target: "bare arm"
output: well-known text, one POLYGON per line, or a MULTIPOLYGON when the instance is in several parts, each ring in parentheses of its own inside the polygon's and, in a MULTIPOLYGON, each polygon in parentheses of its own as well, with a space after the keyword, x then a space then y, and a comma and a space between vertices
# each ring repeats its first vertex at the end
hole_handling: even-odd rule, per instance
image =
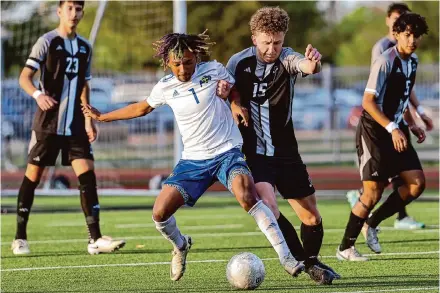
POLYGON ((126 120, 135 118, 147 115, 155 109, 149 105, 146 101, 141 101, 136 103, 129 105, 125 107, 108 113, 102 114, 96 109, 87 104, 88 105, 83 105, 83 111, 84 115, 98 121, 103 122, 109 122, 119 120, 126 120))
POLYGON ((19 79, 19 83, 21 87, 24 91, 35 99, 37 103, 41 110, 46 111, 56 107, 54 106, 59 103, 51 97, 46 95, 44 92, 40 92, 34 85, 32 81, 36 71, 31 69, 25 66, 20 75, 19 79))
POLYGON ((419 115, 421 119, 424 123, 426 128, 426 130, 430 131, 432 130, 434 126, 431 118, 425 113, 423 108, 420 103, 415 93, 414 88, 411 92, 410 97, 410 101, 413 106, 416 110, 417 114, 419 115))
POLYGON ((242 124, 247 127, 249 118, 247 109, 241 105, 240 95, 238 91, 235 86, 233 86, 230 92, 229 99, 231 106, 232 115, 235 122, 238 126, 240 123, 244 123, 242 124))
POLYGON ((379 108, 375 102, 375 96, 373 93, 365 92, 362 103, 363 108, 370 114, 375 121, 390 132, 395 149, 399 152, 404 152, 407 148, 407 140, 405 136, 399 128, 389 129, 387 128, 390 126, 391 122, 379 108))
POLYGON ((320 60, 319 62, 313 62, 315 61, 304 59, 306 60, 301 61, 298 66, 299 66, 300 70, 305 74, 315 74, 320 72, 322 68, 320 60))

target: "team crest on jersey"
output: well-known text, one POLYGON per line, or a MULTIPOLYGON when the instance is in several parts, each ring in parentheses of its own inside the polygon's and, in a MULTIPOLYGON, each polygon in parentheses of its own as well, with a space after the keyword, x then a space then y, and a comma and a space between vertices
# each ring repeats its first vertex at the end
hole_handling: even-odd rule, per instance
POLYGON ((84 46, 80 46, 80 51, 79 49, 80 53, 87 53, 86 48, 84 46))
POLYGON ((208 81, 211 81, 211 77, 210 75, 207 75, 203 76, 200 80, 200 85, 202 88, 203 84, 210 82, 208 81))

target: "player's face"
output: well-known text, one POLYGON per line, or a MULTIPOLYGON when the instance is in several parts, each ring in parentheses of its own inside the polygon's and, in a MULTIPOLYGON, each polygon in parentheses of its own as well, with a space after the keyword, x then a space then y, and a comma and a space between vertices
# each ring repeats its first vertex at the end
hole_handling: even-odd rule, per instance
POLYGON ((171 70, 173 74, 177 77, 180 82, 186 82, 190 80, 195 70, 197 62, 195 54, 194 54, 188 50, 185 50, 182 58, 178 58, 172 53, 170 54, 169 59, 168 66, 171 70))
POLYGON ((409 55, 416 51, 419 45, 422 38, 422 36, 415 36, 408 28, 407 30, 398 34, 396 34, 396 37, 398 44, 399 49, 409 55))
POLYGON ((395 21, 400 17, 400 13, 396 12, 392 12, 390 16, 386 18, 386 24, 392 31, 392 27, 393 27, 395 21))
POLYGON ((284 32, 280 32, 269 34, 262 32, 256 32, 255 35, 252 35, 252 39, 253 43, 256 47, 258 56, 261 60, 267 63, 272 63, 276 61, 279 57, 281 53, 284 40, 285 34, 284 32))
POLYGON ((60 23, 64 26, 72 29, 76 27, 82 18, 84 13, 83 8, 82 6, 73 2, 67 2, 67 1, 63 3, 61 7, 59 7, 57 12, 60 19, 60 23))

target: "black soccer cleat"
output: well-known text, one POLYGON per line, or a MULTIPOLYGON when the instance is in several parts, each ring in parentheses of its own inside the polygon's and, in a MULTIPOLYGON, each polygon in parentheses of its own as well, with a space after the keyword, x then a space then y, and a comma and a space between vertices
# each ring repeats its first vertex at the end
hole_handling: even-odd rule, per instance
POLYGON ((323 268, 316 264, 315 264, 306 269, 305 272, 309 275, 312 280, 321 285, 331 285, 333 280, 335 279, 335 275, 330 271, 323 268))

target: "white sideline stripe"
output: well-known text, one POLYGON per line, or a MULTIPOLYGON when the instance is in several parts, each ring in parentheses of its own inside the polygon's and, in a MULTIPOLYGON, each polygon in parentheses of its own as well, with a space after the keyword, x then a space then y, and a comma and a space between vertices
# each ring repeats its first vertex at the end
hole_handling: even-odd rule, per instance
POLYGON ((334 291, 328 292, 331 293, 367 293, 386 292, 390 292, 390 291, 394 292, 399 291, 399 292, 404 291, 412 291, 416 290, 421 291, 431 290, 435 289, 439 289, 440 287, 415 287, 413 288, 403 288, 397 289, 393 288, 387 289, 371 290, 367 291, 337 291, 339 292, 334 291))
MULTIPOLYGON (((397 229, 391 226, 387 227, 380 226, 379 228, 383 231, 391 231, 404 232, 423 233, 435 233, 439 232, 439 229, 419 229, 415 230, 407 229, 397 229)), ((324 229, 324 232, 327 233, 344 232, 345 230, 346 229, 339 228, 336 228, 332 229, 324 229)), ((427 227, 437 227, 434 225, 430 225, 427 227)), ((300 226, 296 226, 295 229, 300 229, 300 226)), ((255 230, 258 230, 259 232, 259 228, 257 226, 255 230)))
MULTIPOLYGON (((227 237, 232 237, 255 236, 263 236, 263 233, 260 231, 256 232, 234 232, 212 233, 201 233, 191 234, 191 236, 199 238, 227 237)), ((53 239, 51 240, 43 240, 27 241, 31 244, 47 244, 68 243, 85 243, 89 240, 85 239, 53 239)), ((163 239, 163 236, 159 235, 152 236, 137 236, 117 237, 113 237, 114 239, 135 240, 152 240, 163 239)), ((325 232, 340 232, 344 231, 344 229, 326 229, 325 232)), ((1 245, 10 245, 10 242, 1 242, 1 245)), ((395 230, 398 231, 408 231, 404 230, 395 230)), ((202 227, 201 225, 197 227, 202 227)))
MULTIPOLYGON (((231 229, 242 228, 244 224, 227 224, 225 225, 207 225, 201 226, 195 225, 197 226, 192 226, 178 225, 184 230, 200 230, 221 229, 231 229)), ((153 223, 151 224, 123 224, 115 225, 116 228, 155 228, 155 224, 153 223)))
MULTIPOLYGON (((171 262, 147 262, 145 263, 136 263, 114 264, 103 264, 93 265, 71 266, 63 266, 41 267, 20 268, 8 269, 4 269, 0 270, 2 272, 24 271, 45 270, 68 269, 89 268, 112 267, 122 267, 141 266, 164 265, 169 265, 171 262)), ((378 257, 385 256, 408 255, 418 255, 435 254, 439 254, 440 251, 429 251, 425 252, 400 252, 392 253, 370 254, 362 254, 365 256, 373 256, 378 257)), ((187 261, 187 263, 209 263, 228 262, 230 259, 212 259, 210 260, 203 260, 187 261)), ((279 258, 263 258, 262 261, 268 261, 279 260, 279 258)), ((321 256, 324 258, 336 258, 336 256, 321 256)), ((340 293, 338 292, 331 292, 334 293, 340 293)), ((350 293, 348 292, 342 292, 345 293, 350 293)))

